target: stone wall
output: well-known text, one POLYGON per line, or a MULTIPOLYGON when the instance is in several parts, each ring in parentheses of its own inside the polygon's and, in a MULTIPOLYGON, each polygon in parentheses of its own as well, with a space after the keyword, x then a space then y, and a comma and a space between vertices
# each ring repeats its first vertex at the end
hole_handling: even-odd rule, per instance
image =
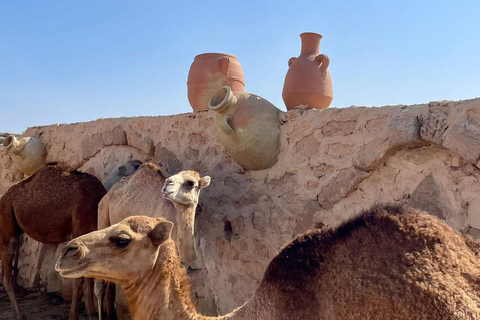
MULTIPOLYGON (((208 291, 200 300, 212 299, 220 315, 246 302, 255 290, 269 261, 292 237, 309 229, 335 226, 376 202, 395 202, 426 209, 460 231, 476 233, 470 226, 475 224, 480 198, 480 99, 456 102, 439 102, 410 106, 390 106, 378 108, 354 107, 321 111, 298 109, 282 114, 282 145, 278 160, 272 168, 260 171, 245 171, 234 162, 216 138, 214 113, 209 111, 195 114, 184 114, 166 117, 144 117, 96 120, 92 122, 29 128, 25 135, 40 136, 48 150, 47 161, 61 161, 104 180, 114 167, 130 159, 150 160, 163 163, 170 173, 189 168, 212 177, 211 186, 202 191, 200 202, 201 210, 196 217, 196 238, 205 262, 206 272, 200 276, 208 291)), ((29 286, 47 284, 52 289, 58 286, 58 277, 50 271, 56 248, 38 245, 30 238, 23 247, 21 262, 21 284, 29 286)), ((11 164, 8 155, 0 154, 0 194, 21 178, 11 164)))

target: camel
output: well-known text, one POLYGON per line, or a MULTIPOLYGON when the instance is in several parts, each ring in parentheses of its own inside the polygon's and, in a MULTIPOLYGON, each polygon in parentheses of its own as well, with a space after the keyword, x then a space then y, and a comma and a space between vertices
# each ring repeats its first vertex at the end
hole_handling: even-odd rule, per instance
MULTIPOLYGON (((140 167, 133 175, 120 181, 112 187, 99 204, 98 221, 98 229, 102 229, 119 222, 135 213, 139 213, 151 217, 162 217, 175 222, 174 238, 176 241, 181 260, 188 267, 194 268, 198 266, 194 235, 194 222, 200 191, 208 186, 211 180, 209 176, 201 177, 196 171, 183 171, 172 176, 160 166, 147 162, 140 167)), ((107 284, 106 291, 107 296, 106 300, 107 314, 109 318, 113 318, 114 302, 114 286, 107 284)), ((105 287, 103 282, 96 280, 95 285, 95 290, 100 316, 103 309, 103 298, 105 287)))
POLYGON ((269 264, 262 280, 253 297, 241 307, 224 316, 210 318, 198 314, 190 301, 188 278, 178 259, 171 235, 173 223, 164 220, 139 216, 130 217, 108 228, 79 237, 67 243, 54 268, 66 278, 97 277, 118 283, 123 288, 135 320, 288 320, 297 319, 308 320, 331 319, 354 320, 368 319, 389 320, 419 319, 451 320, 480 319, 480 243, 456 232, 436 218, 426 213, 392 206, 375 206, 336 228, 311 231, 298 236, 278 253, 269 264))
POLYGON ((113 186, 115 184, 124 178, 133 175, 138 169, 142 164, 142 162, 138 160, 129 160, 124 164, 117 167, 111 172, 103 183, 106 190, 109 191, 113 186))
MULTIPOLYGON (((101 182, 94 176, 76 171, 62 164, 48 164, 28 178, 10 187, 0 200, 0 254, 2 258, 3 283, 19 320, 26 319, 18 305, 14 293, 14 276, 12 276, 12 262, 19 245, 19 236, 24 233, 39 242, 50 244, 59 244, 89 232, 97 230, 97 212, 98 204, 106 192, 101 182)), ((83 279, 78 279, 74 284, 72 302, 69 319, 71 320, 78 319, 78 301, 82 293, 83 279)), ((86 302, 89 316, 93 317, 96 311, 93 302, 93 279, 87 279, 86 302)))

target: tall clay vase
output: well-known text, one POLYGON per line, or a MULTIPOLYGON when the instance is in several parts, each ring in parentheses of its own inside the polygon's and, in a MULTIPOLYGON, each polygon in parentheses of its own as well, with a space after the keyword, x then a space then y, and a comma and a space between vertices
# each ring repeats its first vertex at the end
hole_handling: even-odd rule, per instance
POLYGON ((245 169, 252 170, 259 170, 266 169, 272 166, 275 162, 280 149, 280 129, 281 123, 279 117, 281 111, 268 101, 256 95, 248 93, 240 93, 234 94, 229 86, 225 86, 218 91, 211 99, 209 105, 210 109, 217 112, 217 134, 220 141, 236 162, 245 169))
POLYGON ((15 167, 24 174, 31 175, 45 165, 47 152, 43 143, 38 137, 29 137, 17 138, 13 135, 9 135, 3 142, 4 149, 8 150, 10 154, 15 167))
POLYGON ((331 78, 328 68, 330 61, 329 56, 319 53, 320 42, 323 35, 315 33, 303 33, 300 35, 302 43, 301 53, 298 58, 290 58, 288 62, 289 68, 285 79, 282 96, 288 111, 299 105, 305 105, 309 108, 326 109, 331 104, 333 97, 331 78))
POLYGON ((188 76, 188 99, 190 104, 195 112, 209 110, 209 102, 212 96, 223 86, 230 86, 234 93, 243 93, 245 87, 243 71, 238 60, 234 55, 219 53, 204 53, 196 56, 191 66, 188 76))

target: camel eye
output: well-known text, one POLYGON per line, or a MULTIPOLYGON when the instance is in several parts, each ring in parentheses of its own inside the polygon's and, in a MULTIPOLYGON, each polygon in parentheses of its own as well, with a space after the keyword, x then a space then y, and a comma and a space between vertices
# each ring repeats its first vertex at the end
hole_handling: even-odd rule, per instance
POLYGON ((186 181, 185 184, 186 186, 193 187, 195 184, 195 182, 190 180, 188 181, 186 181))
POLYGON ((110 237, 110 242, 115 246, 119 248, 125 248, 129 245, 132 240, 132 239, 124 237, 112 237, 111 239, 110 237))

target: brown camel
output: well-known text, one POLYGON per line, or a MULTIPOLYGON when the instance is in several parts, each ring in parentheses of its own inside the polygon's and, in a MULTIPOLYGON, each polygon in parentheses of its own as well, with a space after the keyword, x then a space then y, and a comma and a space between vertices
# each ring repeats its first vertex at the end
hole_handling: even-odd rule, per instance
POLYGON ((99 277, 118 283, 123 287, 135 320, 207 320, 211 319, 250 320, 330 320, 334 319, 351 320, 401 320, 410 319, 451 320, 480 319, 480 243, 461 235, 434 217, 422 212, 404 211, 397 207, 375 207, 334 229, 311 231, 299 236, 291 242, 271 261, 255 294, 245 305, 222 317, 208 318, 197 314, 190 301, 188 278, 177 257, 174 244, 170 237, 173 224, 160 218, 131 217, 111 227, 74 239, 67 244, 55 267, 63 277, 99 277))
MULTIPOLYGON (((17 314, 17 319, 26 319, 16 301, 14 293, 14 280, 12 274, 12 261, 19 244, 19 235, 25 233, 37 241, 50 244, 59 244, 89 232, 97 230, 97 210, 99 201, 106 192, 101 182, 93 176, 73 170, 61 164, 48 164, 30 177, 12 186, 3 196, 0 200, 0 254, 2 258, 3 278, 3 284, 17 314)), ((78 279, 74 285, 72 304, 69 319, 78 319, 78 301, 81 295, 83 279, 78 279)), ((87 288, 86 299, 89 316, 93 316, 95 312, 93 301, 93 279, 87 279, 87 288)))
MULTIPOLYGON (((196 171, 183 171, 171 176, 161 167, 147 161, 133 175, 120 181, 112 187, 99 204, 98 219, 98 229, 102 229, 119 222, 135 213, 139 213, 151 217, 162 217, 175 223, 174 235, 181 261, 188 267, 197 268, 199 262, 197 258, 194 235, 194 224, 195 214, 201 189, 206 188, 210 182, 210 177, 206 176, 202 178, 196 171)), ((114 300, 114 286, 107 284, 106 291, 107 295, 106 300, 108 318, 113 318, 114 300)), ((97 280, 95 284, 95 293, 100 311, 102 307, 104 284, 97 280)), ((118 312, 120 318, 129 318, 121 315, 128 313, 128 309, 118 312)), ((123 309, 121 303, 117 303, 117 309, 123 309)))

